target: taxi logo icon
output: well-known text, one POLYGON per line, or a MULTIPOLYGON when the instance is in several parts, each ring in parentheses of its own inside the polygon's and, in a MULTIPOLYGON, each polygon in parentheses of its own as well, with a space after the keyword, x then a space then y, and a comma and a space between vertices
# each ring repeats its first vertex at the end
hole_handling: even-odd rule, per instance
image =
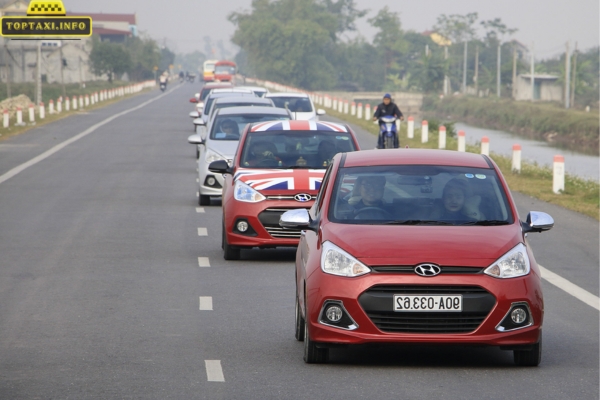
POLYGON ((57 1, 34 1, 30 2, 27 12, 27 16, 37 16, 41 15, 48 16, 66 16, 66 10, 61 0, 57 1))

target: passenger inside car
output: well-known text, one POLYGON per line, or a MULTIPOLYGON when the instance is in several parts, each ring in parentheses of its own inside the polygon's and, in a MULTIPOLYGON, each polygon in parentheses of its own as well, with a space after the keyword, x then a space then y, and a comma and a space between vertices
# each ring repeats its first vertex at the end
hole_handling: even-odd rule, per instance
POLYGON ((239 131, 238 126, 236 122, 230 119, 227 119, 220 123, 220 132, 217 132, 215 138, 222 139, 224 138, 229 139, 239 139, 239 131))
POLYGON ((479 205, 481 201, 481 196, 474 196, 467 180, 460 178, 453 178, 445 185, 442 196, 442 206, 435 209, 430 217, 432 220, 447 221, 467 221, 471 220, 475 221, 484 219, 483 215, 479 210, 479 205))
POLYGON ((337 151, 335 144, 328 140, 324 140, 319 143, 318 150, 318 162, 317 160, 318 165, 327 166, 330 164, 331 160, 335 155, 337 151))

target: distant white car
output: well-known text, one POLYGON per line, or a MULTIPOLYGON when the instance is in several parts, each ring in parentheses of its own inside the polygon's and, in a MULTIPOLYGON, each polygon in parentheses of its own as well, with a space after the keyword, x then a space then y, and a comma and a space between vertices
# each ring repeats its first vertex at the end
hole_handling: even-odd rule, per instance
POLYGON ((325 110, 321 109, 315 109, 313 102, 307 94, 297 93, 288 93, 283 92, 279 93, 267 93, 264 98, 268 98, 274 101, 276 107, 287 109, 292 113, 293 119, 297 120, 318 121, 320 116, 326 114, 325 110))
POLYGON ((256 96, 261 97, 265 97, 269 92, 267 88, 256 86, 236 86, 237 89, 246 89, 250 90, 256 94, 256 96))

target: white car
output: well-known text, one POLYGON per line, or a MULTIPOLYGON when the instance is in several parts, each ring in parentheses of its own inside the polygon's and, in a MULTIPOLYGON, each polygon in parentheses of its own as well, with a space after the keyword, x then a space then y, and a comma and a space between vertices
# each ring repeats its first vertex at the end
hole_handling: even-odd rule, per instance
POLYGON ((294 121, 295 120, 319 121, 319 116, 327 114, 324 109, 315 109, 313 102, 307 94, 299 93, 286 93, 282 92, 280 93, 269 93, 265 95, 265 98, 270 98, 274 102, 276 107, 287 109, 292 113, 294 121))
POLYGON ((255 93, 257 97, 265 97, 266 94, 269 94, 269 90, 263 87, 255 86, 238 86, 235 88, 242 89, 248 89, 255 93))
POLYGON ((219 160, 225 160, 231 164, 239 143, 240 135, 248 124, 265 121, 282 120, 290 120, 291 116, 289 111, 274 107, 250 106, 252 107, 241 107, 223 108, 218 110, 211 121, 208 134, 204 140, 198 133, 189 137, 187 142, 200 146, 200 154, 198 159, 199 187, 199 196, 198 201, 199 205, 210 205, 210 196, 221 196, 224 180, 222 174, 216 174, 209 171, 208 167, 211 162, 219 160))

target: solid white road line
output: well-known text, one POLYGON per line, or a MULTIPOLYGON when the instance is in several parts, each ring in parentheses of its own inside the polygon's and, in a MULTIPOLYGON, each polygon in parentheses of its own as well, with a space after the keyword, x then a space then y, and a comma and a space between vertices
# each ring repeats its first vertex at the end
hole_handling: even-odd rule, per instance
POLYGON ((95 131, 102 126, 114 120, 119 117, 140 109, 170 93, 173 89, 147 101, 139 105, 116 114, 94 125, 82 132, 70 138, 55 146, 34 158, 12 169, 0 176, 0 184, 4 182, 30 167, 40 162, 73 143, 95 131))
POLYGON ((600 309, 600 298, 553 272, 552 272, 538 264, 543 278, 552 284, 599 311, 600 309))
POLYGON ((199 192, 196 192, 196 197, 199 197, 199 192))
POLYGON ((217 382, 224 382, 225 380, 220 360, 205 360, 205 363, 207 375, 207 380, 217 382))
POLYGON ((200 296, 199 299, 199 310, 213 310, 212 296, 200 296))
POLYGON ((210 262, 208 257, 198 257, 198 263, 199 267, 210 267, 210 262))
POLYGON ((208 236, 207 232, 207 228, 198 228, 198 236, 208 236))
POLYGON ((205 209, 202 207, 197 207, 196 210, 197 213, 205 213, 205 209))

